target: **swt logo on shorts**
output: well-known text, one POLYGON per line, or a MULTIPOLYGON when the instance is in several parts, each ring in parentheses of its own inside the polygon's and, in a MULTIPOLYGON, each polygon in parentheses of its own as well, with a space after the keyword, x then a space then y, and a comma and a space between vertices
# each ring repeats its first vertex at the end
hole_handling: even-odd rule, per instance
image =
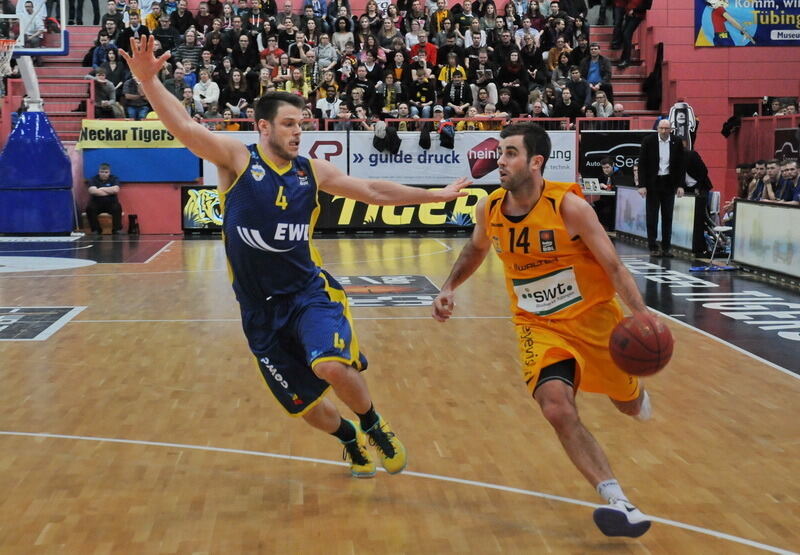
POLYGON ((556 249, 556 245, 553 230, 540 230, 539 232, 540 248, 541 253, 554 252, 556 249))

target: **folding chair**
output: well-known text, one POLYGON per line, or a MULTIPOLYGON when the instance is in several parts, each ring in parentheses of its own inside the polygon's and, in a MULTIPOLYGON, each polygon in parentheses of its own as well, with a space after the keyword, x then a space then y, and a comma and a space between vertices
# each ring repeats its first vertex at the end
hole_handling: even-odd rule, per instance
POLYGON ((721 197, 720 192, 709 192, 708 207, 706 217, 706 230, 707 238, 711 252, 711 256, 708 265, 690 267, 690 271, 696 272, 703 271, 710 271, 733 270, 738 269, 734 266, 730 266, 730 261, 732 254, 732 243, 730 234, 733 230, 733 226, 721 225, 719 217, 721 197), (722 252, 722 248, 728 248, 728 255, 724 266, 714 264, 714 260, 718 251, 722 252))

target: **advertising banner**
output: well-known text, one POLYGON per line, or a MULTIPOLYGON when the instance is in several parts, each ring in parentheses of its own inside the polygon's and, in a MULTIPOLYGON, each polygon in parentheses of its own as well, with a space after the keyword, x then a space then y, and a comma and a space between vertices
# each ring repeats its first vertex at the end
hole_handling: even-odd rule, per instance
MULTIPOLYGON (((347 230, 416 230, 435 229, 470 230, 474 224, 474 208, 478 201, 497 187, 491 186, 472 186, 464 190, 469 194, 452 201, 421 205, 391 206, 374 206, 322 192, 319 193, 320 215, 314 229, 324 231, 347 230)), ((184 232, 221 230, 222 218, 217 189, 213 186, 184 186, 181 191, 181 208, 182 228, 184 232)))
POLYGON ((203 230, 218 231, 222 229, 222 218, 217 188, 212 186, 187 186, 181 188, 181 199, 182 227, 183 231, 199 231, 203 230))
MULTIPOLYGON (((377 151, 372 145, 374 133, 370 132, 350 132, 340 131, 310 132, 303 132, 299 154, 311 158, 323 158, 333 163, 347 174, 362 178, 392 180, 411 185, 445 185, 460 177, 467 177, 481 185, 499 185, 499 175, 497 168, 499 133, 479 131, 456 133, 454 150, 440 147, 436 133, 432 134, 431 149, 425 150, 419 146, 420 133, 416 132, 400 132, 401 146, 397 155, 377 151)), ((546 179, 575 182, 576 172, 575 131, 549 131, 552 144, 551 154, 544 172, 546 179)), ((205 185, 216 185, 218 181, 216 169, 210 162, 203 162, 204 181, 205 185)), ((257 143, 258 136, 256 132, 224 132, 246 144, 257 143)))
POLYGON ((469 195, 448 202, 432 203, 421 205, 393 206, 379 206, 369 205, 353 200, 320 192, 319 199, 321 210, 316 226, 317 230, 417 230, 446 228, 455 230, 462 229, 471 229, 474 224, 474 208, 478 201, 497 187, 484 185, 474 186, 464 189, 469 195))
POLYGON ((774 272, 779 272, 800 279, 800 257, 797 253, 800 242, 800 209, 793 206, 782 206, 772 203, 737 201, 735 208, 736 212, 734 240, 734 261, 774 272))
POLYGON ((800 4, 795 0, 695 0, 695 46, 706 47, 756 46, 800 46, 800 4))
MULTIPOLYGON (((396 155, 375 150, 372 145, 373 134, 369 132, 351 132, 350 141, 351 147, 350 174, 364 178, 394 180, 411 185, 445 185, 460 177, 468 177, 477 185, 499 185, 499 174, 497 167, 499 132, 472 131, 456 133, 454 149, 448 149, 440 146, 436 136, 432 134, 431 149, 425 150, 419 146, 419 132, 402 132, 398 134, 401 140, 401 147, 396 155)), ((575 131, 549 131, 552 145, 551 153, 544 172, 545 178, 556 181, 575 181, 575 131)))
POLYGON ((775 158, 779 160, 787 159, 797 159, 800 151, 800 131, 796 128, 783 128, 774 130, 774 142, 775 158))
POLYGON ((124 148, 185 148, 158 120, 131 121, 100 119, 83 119, 80 136, 76 148, 81 149, 124 148))
POLYGON ((607 157, 612 159, 614 165, 619 171, 619 175, 628 177, 633 186, 633 168, 638 162, 640 147, 643 138, 654 131, 617 131, 613 130, 593 131, 582 131, 580 136, 579 153, 579 172, 582 178, 598 178, 602 176, 601 160, 607 157))
MULTIPOLYGON (((316 158, 328 160, 344 172, 348 172, 347 158, 348 154, 347 148, 347 133, 343 131, 327 131, 323 132, 303 132, 300 147, 300 155, 309 158, 316 158)), ((258 143, 258 133, 254 131, 239 131, 237 132, 217 132, 236 139, 246 145, 258 143)), ((203 181, 205 185, 218 185, 218 176, 216 168, 212 163, 203 160, 203 181)))
MULTIPOLYGON (((639 194, 636 188, 630 187, 617 187, 617 193, 616 216, 615 229, 620 232, 647 239, 645 199, 639 194)), ((685 196, 675 199, 673 215, 672 246, 692 250, 692 244, 694 221, 694 212, 695 196, 685 196)), ((661 241, 661 227, 659 218, 657 234, 658 240, 661 241)))

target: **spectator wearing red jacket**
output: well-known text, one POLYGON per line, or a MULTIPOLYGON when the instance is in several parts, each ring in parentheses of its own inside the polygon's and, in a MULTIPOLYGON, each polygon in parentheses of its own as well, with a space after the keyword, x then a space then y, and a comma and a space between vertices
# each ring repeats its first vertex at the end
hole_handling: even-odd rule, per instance
POLYGON ((418 54, 420 50, 424 50, 426 53, 428 65, 435 66, 437 65, 437 60, 438 48, 428 41, 428 32, 423 30, 418 33, 419 42, 411 48, 411 55, 414 59, 418 54))

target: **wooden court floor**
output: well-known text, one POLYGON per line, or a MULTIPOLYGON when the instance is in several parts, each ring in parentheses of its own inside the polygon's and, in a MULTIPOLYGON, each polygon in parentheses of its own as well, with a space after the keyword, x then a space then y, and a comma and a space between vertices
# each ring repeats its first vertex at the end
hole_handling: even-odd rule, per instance
MULTIPOLYGON (((0 306, 83 306, 88 307, 46 341, 0 342, 0 554, 217 553, 367 553, 696 554, 800 551, 800 381, 686 327, 669 322, 677 343, 673 361, 666 371, 646 381, 654 404, 654 419, 644 424, 618 413, 606 398, 581 393, 578 403, 584 421, 604 447, 627 494, 656 521, 649 533, 637 540, 608 539, 595 528, 590 515, 599 497, 575 470, 523 386, 499 263, 492 257, 458 292, 456 319, 442 325, 431 319, 428 307, 354 308, 357 330, 371 364, 366 376, 378 409, 401 435, 409 450, 408 472, 393 477, 381 472, 372 481, 349 478, 338 442, 287 416, 268 393, 246 347, 225 268, 221 241, 176 241, 146 264, 99 264, 78 269, 0 275, 0 306)), ((416 274, 441 285, 465 240, 461 237, 316 240, 331 273, 343 276, 416 274)))

